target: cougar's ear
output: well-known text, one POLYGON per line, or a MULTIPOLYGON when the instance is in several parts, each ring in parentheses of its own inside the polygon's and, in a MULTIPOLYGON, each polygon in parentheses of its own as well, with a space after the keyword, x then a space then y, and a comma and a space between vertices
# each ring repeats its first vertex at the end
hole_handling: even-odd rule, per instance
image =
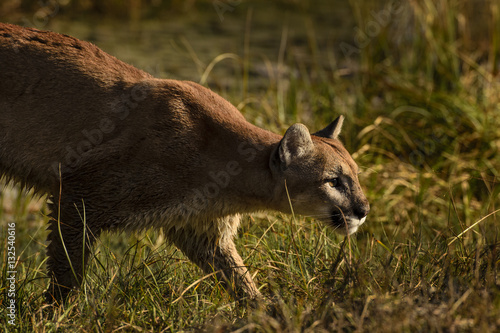
POLYGON ((330 124, 325 128, 313 134, 314 135, 320 137, 328 138, 333 139, 338 139, 339 134, 340 134, 344 119, 345 118, 341 115, 338 117, 330 124))
POLYGON ((294 124, 288 128, 283 138, 274 152, 271 157, 270 165, 272 169, 282 171, 286 170, 293 160, 307 155, 311 153, 314 146, 308 130, 306 126, 302 124, 294 124))

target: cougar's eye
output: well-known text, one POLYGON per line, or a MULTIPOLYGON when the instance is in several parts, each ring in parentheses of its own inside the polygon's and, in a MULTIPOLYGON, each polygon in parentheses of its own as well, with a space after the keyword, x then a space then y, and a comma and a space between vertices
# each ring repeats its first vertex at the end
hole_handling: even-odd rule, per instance
POLYGON ((339 186, 340 184, 340 182, 338 178, 335 178, 327 180, 327 184, 331 187, 334 188, 339 186))

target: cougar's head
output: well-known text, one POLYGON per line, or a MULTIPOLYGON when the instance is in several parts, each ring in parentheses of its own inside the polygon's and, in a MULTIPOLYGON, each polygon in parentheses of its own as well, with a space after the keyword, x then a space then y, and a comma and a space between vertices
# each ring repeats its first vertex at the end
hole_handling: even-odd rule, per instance
POLYGON ((365 220, 370 209, 369 204, 361 188, 358 178, 358 167, 342 144, 338 139, 344 118, 340 116, 324 129, 311 135, 305 126, 301 124, 294 124, 289 128, 271 156, 270 165, 273 174, 285 188, 281 204, 282 210, 287 210, 287 205, 292 207, 295 213, 315 217, 325 222, 340 232, 348 234, 354 233, 365 220))

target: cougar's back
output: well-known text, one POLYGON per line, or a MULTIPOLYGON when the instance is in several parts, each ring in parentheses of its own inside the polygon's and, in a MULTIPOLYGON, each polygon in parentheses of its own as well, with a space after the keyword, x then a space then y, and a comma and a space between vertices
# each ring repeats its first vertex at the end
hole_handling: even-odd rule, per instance
POLYGON ((92 131, 106 126, 102 120, 109 120, 108 125, 121 117, 119 113, 110 113, 110 103, 116 102, 110 96, 118 96, 138 81, 150 78, 148 74, 120 61, 102 51, 93 44, 55 33, 22 28, 14 25, 0 23, 0 174, 43 192, 53 192, 59 181, 57 169, 57 165, 61 163, 66 167, 71 167, 64 161, 69 159, 69 164, 77 163, 80 156, 88 147, 78 147, 84 142, 100 139, 92 131), (86 132, 90 137, 85 140, 86 132))

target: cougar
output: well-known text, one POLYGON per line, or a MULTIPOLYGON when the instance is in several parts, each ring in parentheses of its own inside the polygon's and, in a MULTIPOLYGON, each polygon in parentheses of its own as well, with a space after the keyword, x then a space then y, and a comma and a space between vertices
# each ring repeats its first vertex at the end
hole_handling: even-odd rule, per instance
POLYGON ((237 251, 234 241, 240 221, 240 214, 266 210, 272 210, 315 217, 343 233, 352 234, 363 224, 369 211, 369 204, 358 182, 358 167, 338 138, 344 120, 341 115, 325 128, 311 135, 305 125, 293 124, 282 136, 252 125, 233 105, 212 91, 193 82, 156 78, 107 54, 94 45, 66 35, 0 23, 0 174, 6 180, 48 196, 50 212, 47 267, 51 282, 47 292, 50 301, 64 300, 70 290, 80 285, 93 243, 103 230, 133 230, 153 227, 162 229, 167 239, 207 273, 214 273, 229 286, 230 292, 246 299, 258 299, 262 297, 237 251))

